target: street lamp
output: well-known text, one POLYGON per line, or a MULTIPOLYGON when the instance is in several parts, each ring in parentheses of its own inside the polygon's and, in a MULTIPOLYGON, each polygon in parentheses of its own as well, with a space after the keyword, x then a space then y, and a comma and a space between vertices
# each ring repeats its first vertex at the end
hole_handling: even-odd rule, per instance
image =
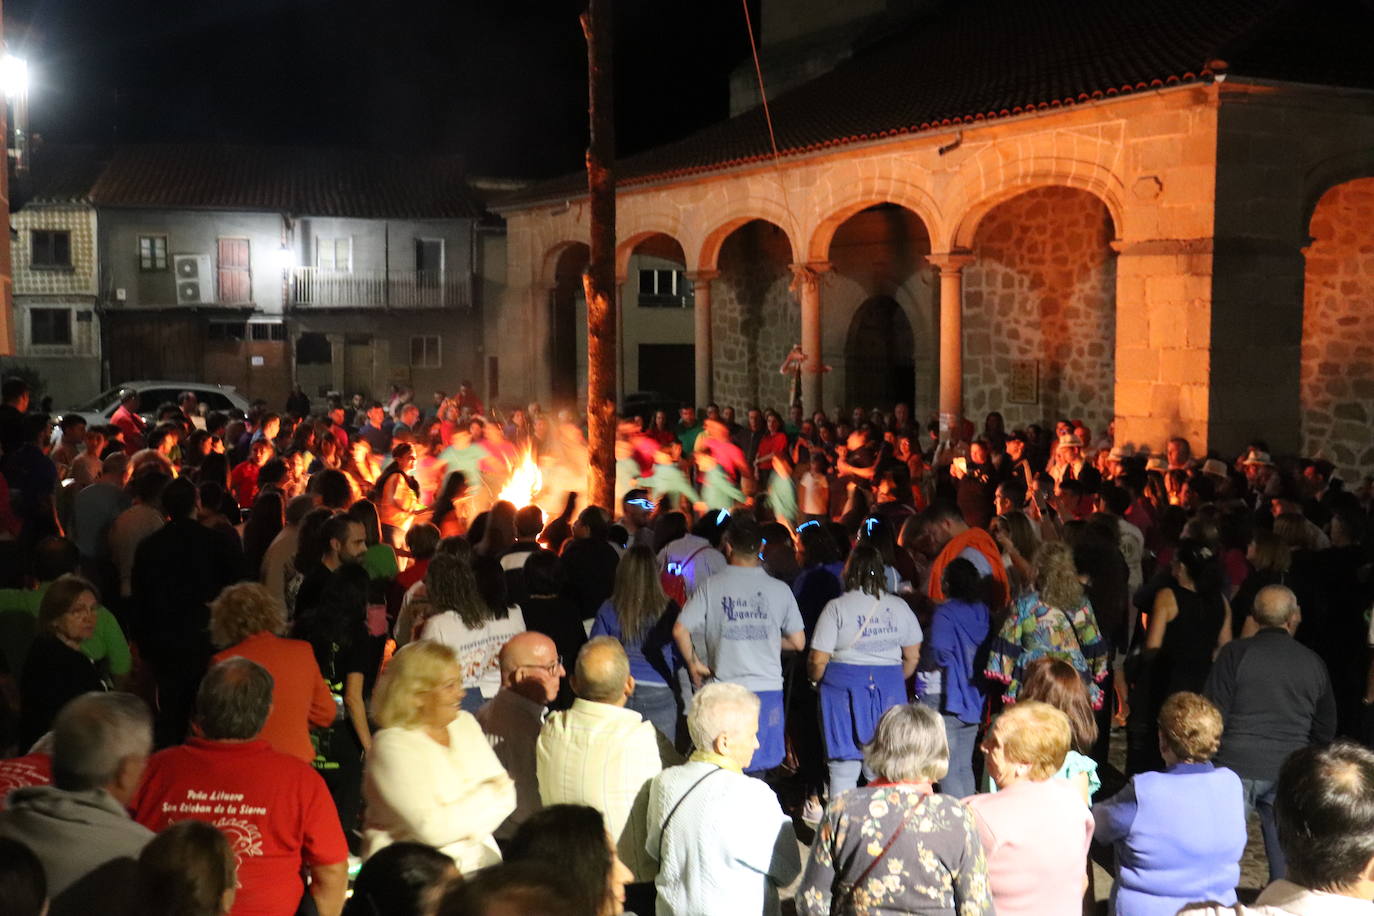
POLYGON ((29 79, 28 66, 26 60, 5 52, 0 58, 0 89, 9 100, 14 101, 27 97, 29 86, 29 79))

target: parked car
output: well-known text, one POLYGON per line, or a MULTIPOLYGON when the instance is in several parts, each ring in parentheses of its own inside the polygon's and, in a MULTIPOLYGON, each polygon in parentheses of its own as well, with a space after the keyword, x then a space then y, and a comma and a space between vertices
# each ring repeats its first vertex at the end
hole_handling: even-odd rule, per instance
POLYGON ((176 403, 179 395, 187 391, 194 393, 207 410, 242 415, 246 414, 250 406, 248 400, 233 386, 169 380, 137 380, 124 382, 107 390, 84 404, 68 410, 58 411, 56 416, 65 416, 71 413, 83 415, 89 425, 107 424, 119 406, 119 392, 125 388, 132 388, 139 393, 138 411, 150 424, 158 407, 165 403, 176 403))

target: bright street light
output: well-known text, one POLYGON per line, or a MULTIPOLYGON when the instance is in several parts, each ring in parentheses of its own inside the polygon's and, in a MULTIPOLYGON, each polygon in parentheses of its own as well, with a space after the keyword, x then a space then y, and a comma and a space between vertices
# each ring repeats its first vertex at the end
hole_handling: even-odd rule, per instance
POLYGON ((6 53, 0 56, 0 90, 10 99, 22 98, 27 95, 29 87, 29 77, 27 63, 24 59, 6 53))

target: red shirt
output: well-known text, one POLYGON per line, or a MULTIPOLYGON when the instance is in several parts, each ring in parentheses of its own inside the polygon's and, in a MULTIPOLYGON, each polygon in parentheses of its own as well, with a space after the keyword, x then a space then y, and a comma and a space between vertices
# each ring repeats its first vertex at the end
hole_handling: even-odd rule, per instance
POLYGON ((226 742, 192 737, 186 744, 158 752, 150 760, 140 786, 130 805, 135 820, 157 833, 174 822, 194 818, 216 825, 227 837, 238 861, 239 894, 229 916, 294 916, 304 893, 301 868, 343 863, 349 854, 335 806, 322 778, 309 764, 273 750, 266 741, 226 742))
POLYGON ((0 760, 0 811, 5 810, 8 794, 17 789, 33 786, 43 786, 52 784, 52 764, 50 755, 41 753, 32 753, 26 756, 4 760, 0 760))
POLYGON ((429 558, 415 560, 404 570, 398 573, 393 580, 402 592, 406 591, 413 585, 423 579, 427 571, 430 562, 429 558))
POLYGON ((125 452, 131 455, 144 447, 146 428, 146 424, 140 415, 135 412, 129 410, 122 404, 111 417, 110 422, 122 431, 124 438, 125 452))
POLYGON ((771 455, 785 453, 787 446, 787 439, 785 433, 779 432, 765 435, 761 440, 756 453, 756 466, 767 462, 771 467, 771 455))

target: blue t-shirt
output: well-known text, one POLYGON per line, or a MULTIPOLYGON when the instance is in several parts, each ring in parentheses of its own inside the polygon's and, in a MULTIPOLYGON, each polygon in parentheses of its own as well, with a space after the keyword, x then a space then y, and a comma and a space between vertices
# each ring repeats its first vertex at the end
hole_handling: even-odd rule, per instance
POLYGON ((626 640, 622 634, 619 619, 609 598, 598 608, 589 637, 608 635, 620 641, 624 647, 629 660, 631 674, 636 682, 660 686, 671 686, 668 677, 682 665, 671 636, 673 623, 677 620, 679 612, 677 605, 670 599, 663 614, 648 630, 640 640, 626 640))
POLYGON ((831 661, 835 663, 870 666, 889 666, 902 664, 902 647, 920 644, 922 632, 916 617, 904 600, 888 593, 877 599, 863 591, 853 590, 828 603, 820 614, 812 640, 812 649, 832 655, 831 661), (863 633, 858 632, 863 622, 863 633))
POLYGON ((700 584, 682 612, 680 620, 691 634, 700 657, 711 669, 716 679, 740 684, 756 692, 781 690, 783 686, 781 666, 781 636, 803 631, 803 622, 792 592, 786 584, 769 576, 761 567, 729 566, 700 584))

